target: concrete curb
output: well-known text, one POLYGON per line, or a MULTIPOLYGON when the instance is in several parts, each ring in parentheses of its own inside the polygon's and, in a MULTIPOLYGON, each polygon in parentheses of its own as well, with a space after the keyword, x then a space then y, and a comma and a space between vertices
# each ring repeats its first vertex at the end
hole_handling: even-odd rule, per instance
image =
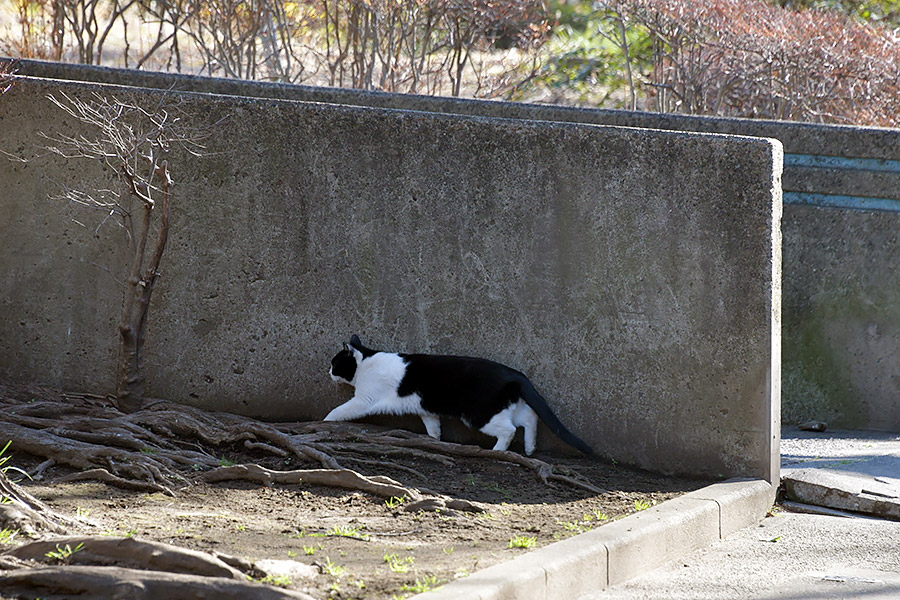
POLYGON ((776 489, 766 481, 736 479, 708 486, 588 532, 544 547, 521 557, 489 568, 444 586, 438 590, 415 596, 416 600, 548 600, 562 598, 574 598, 623 582, 724 537, 763 518, 773 502, 776 489))

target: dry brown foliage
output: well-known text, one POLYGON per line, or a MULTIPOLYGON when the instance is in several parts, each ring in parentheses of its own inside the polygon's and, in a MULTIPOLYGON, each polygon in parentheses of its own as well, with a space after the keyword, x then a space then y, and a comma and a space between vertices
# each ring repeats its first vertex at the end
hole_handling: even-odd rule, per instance
POLYGON ((900 125, 900 32, 855 20, 834 12, 818 10, 793 10, 771 5, 764 0, 711 0, 703 3, 686 0, 614 0, 606 3, 608 9, 619 15, 632 27, 643 28, 653 40, 652 67, 647 83, 651 108, 660 111, 834 123, 851 123, 884 126, 900 125))
POLYGON ((537 51, 550 29, 541 0, 237 0, 14 0, 19 22, 0 38, 0 50, 19 57, 70 60, 91 64, 109 64, 114 51, 123 66, 162 68, 235 78, 259 79, 416 93, 467 93, 484 96, 500 93, 533 74, 538 65, 537 51), (112 38, 121 39, 125 47, 110 51, 112 38))

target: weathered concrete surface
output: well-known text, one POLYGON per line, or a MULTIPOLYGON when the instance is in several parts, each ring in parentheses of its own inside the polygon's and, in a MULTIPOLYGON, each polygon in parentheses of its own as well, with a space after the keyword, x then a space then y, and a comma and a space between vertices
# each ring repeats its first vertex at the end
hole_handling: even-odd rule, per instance
MULTIPOLYGON (((841 157, 867 157, 890 160, 898 157, 897 141, 900 131, 891 129, 845 126, 826 126, 804 123, 727 118, 714 118, 685 115, 570 107, 364 91, 350 89, 317 87, 110 68, 28 60, 20 60, 17 65, 20 74, 37 77, 98 82, 130 86, 195 91, 209 93, 436 112, 465 115, 598 124, 631 127, 744 135, 779 139, 783 141, 785 152, 799 155, 814 154, 841 157)), ((812 174, 822 175, 828 172, 820 167, 811 169, 812 174)), ((884 191, 900 198, 900 193, 884 185, 884 191)))
MULTIPOLYGON (((900 261, 896 232, 900 229, 900 213, 859 211, 788 204, 784 214, 784 308, 783 419, 793 423, 816 418, 844 427, 900 431, 900 308, 894 290, 900 289, 900 271, 892 267, 900 261)), ((489 116, 760 136, 781 140, 787 153, 782 186, 787 194, 815 193, 838 199, 845 195, 900 200, 900 130, 618 111, 480 101, 253 82, 21 60, 20 72, 43 77, 92 80, 133 85, 251 96, 489 116)))
POLYGON ((795 423, 809 419, 821 419, 835 426, 900 432, 900 274, 895 266, 900 260, 900 212, 847 211, 794 205, 784 213, 784 259, 787 266, 784 294, 784 422, 795 423))
POLYGON ((806 504, 900 520, 900 435, 879 434, 874 432, 865 433, 834 430, 820 433, 800 431, 794 428, 784 428, 782 464, 782 481, 788 499, 806 504))
MULTIPOLYGON (((683 554, 663 567, 643 574, 625 583, 582 595, 580 600, 736 600, 748 598, 757 600, 831 598, 860 598, 886 600, 900 597, 900 522, 883 519, 780 512, 758 523, 730 533, 703 549, 683 554)), ((786 480, 801 472, 815 472, 822 476, 840 479, 866 477, 865 488, 885 484, 900 485, 900 436, 876 432, 831 431, 822 433, 803 432, 787 426, 782 433, 782 472, 786 480)))
POLYGON ((648 572, 625 583, 580 596, 578 600, 792 600, 858 598, 892 600, 900 596, 900 552, 897 547, 900 523, 883 520, 854 519, 806 514, 781 513, 765 519, 707 547, 681 556, 661 568, 648 572))
MULTIPOLYGON (((342 399, 327 375, 329 359, 353 331, 375 348, 478 355, 502 361, 528 373, 567 425, 604 455, 657 470, 707 475, 777 477, 780 305, 780 145, 766 140, 557 124, 497 120, 247 99, 172 94, 192 122, 202 125, 226 120, 202 161, 176 154, 169 162, 177 187, 170 244, 154 302, 147 352, 148 393, 177 401, 272 418, 319 418, 342 399)), ((103 173, 86 161, 57 162, 45 156, 26 163, 0 161, 1 286, 0 377, 110 392, 120 289, 112 278, 94 265, 121 264, 123 252, 109 250, 115 231, 92 239, 101 215, 82 228, 72 224, 70 209, 46 200, 59 183, 109 185, 103 173)), ((76 132, 44 96, 60 88, 82 97, 94 91, 155 104, 162 93, 23 79, 0 99, 0 147, 17 154, 35 153, 40 131, 76 132)))
POLYGON ((846 473, 831 472, 820 469, 798 469, 785 473, 782 480, 787 497, 793 501, 896 520, 900 520, 900 490, 891 485, 865 477, 846 473))

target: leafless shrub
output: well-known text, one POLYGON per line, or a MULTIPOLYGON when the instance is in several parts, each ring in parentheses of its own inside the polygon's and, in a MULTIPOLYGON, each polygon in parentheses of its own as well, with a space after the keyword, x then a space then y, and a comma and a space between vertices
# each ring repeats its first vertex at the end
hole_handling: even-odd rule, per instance
POLYGON ((318 83, 336 86, 418 93, 493 95, 509 89, 534 73, 539 63, 537 52, 550 30, 541 0, 248 0, 13 0, 20 9, 20 30, 1 42, 14 55, 33 58, 73 59, 87 64, 102 64, 113 34, 123 39, 122 64, 139 68, 151 65, 179 71, 193 69, 187 55, 199 58, 199 73, 236 78, 318 83))
POLYGON ((178 113, 177 107, 167 106, 164 100, 149 111, 135 104, 94 94, 90 100, 83 100, 60 93, 60 98, 50 96, 51 102, 74 119, 95 132, 96 136, 45 135, 48 150, 66 159, 89 159, 103 163, 122 185, 120 189, 81 190, 65 188, 58 199, 66 200, 100 212, 104 217, 97 229, 110 221, 124 228, 132 251, 130 272, 125 282, 125 295, 119 328, 120 340, 120 359, 117 382, 117 397, 120 409, 131 412, 140 408, 144 398, 143 347, 146 335, 151 296, 160 275, 160 264, 167 242, 170 223, 170 208, 174 186, 167 157, 171 149, 176 146, 196 157, 202 155, 201 141, 206 135, 188 127, 178 113), (156 234, 152 249, 147 246, 154 226, 156 234))
POLYGON ((662 111, 825 122, 839 122, 891 126, 900 125, 900 39, 897 32, 880 26, 854 21, 838 13, 816 10, 792 10, 774 6, 763 0, 715 0, 699 3, 682 0, 616 0, 605 3, 608 8, 626 16, 632 27, 641 27, 653 40, 652 67, 645 84, 652 108, 662 111))
POLYGON ((15 83, 15 73, 16 71, 15 66, 16 60, 12 60, 10 61, 0 61, 0 94, 7 92, 15 83))
POLYGON ((16 21, 4 38, 0 39, 0 51, 17 57, 56 60, 61 60, 64 46, 63 31, 63 16, 58 2, 54 0, 13 0, 11 4, 14 12, 16 21))

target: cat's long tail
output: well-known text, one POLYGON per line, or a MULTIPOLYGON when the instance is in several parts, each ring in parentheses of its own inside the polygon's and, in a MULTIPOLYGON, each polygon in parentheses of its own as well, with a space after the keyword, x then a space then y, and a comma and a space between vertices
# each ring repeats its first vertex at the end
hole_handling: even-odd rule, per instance
POLYGON ((591 447, 568 430, 552 411, 545 399, 539 394, 531 383, 527 379, 523 378, 522 385, 522 398, 537 414, 541 420, 545 423, 556 436, 566 443, 585 454, 592 455, 593 451, 591 447))

